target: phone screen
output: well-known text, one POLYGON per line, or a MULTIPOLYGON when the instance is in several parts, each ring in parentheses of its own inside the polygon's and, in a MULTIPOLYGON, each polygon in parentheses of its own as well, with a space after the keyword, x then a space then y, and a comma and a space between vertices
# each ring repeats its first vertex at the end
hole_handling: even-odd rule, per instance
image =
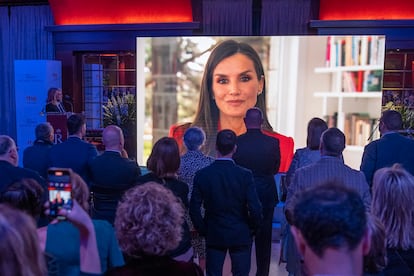
POLYGON ((59 210, 63 208, 68 209, 72 209, 73 204, 72 197, 72 188, 70 176, 70 171, 67 169, 52 168, 48 170, 48 186, 50 206, 50 217, 57 217, 60 219, 64 219, 64 217, 58 216, 59 210))

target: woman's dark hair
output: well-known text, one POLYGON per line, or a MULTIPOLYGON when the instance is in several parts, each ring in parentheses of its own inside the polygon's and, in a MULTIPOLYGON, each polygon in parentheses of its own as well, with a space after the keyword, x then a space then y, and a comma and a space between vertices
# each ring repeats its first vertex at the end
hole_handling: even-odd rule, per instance
POLYGON ((68 131, 69 135, 72 135, 78 132, 81 128, 86 122, 85 116, 81 114, 73 114, 67 119, 67 123, 68 131))
POLYGON ((320 138, 323 132, 327 129, 328 129, 327 123, 323 120, 319 118, 316 117, 311 119, 308 123, 307 132, 307 147, 312 150, 316 150, 319 149, 320 143, 320 138))
POLYGON ((147 168, 154 173, 157 177, 163 177, 169 174, 174 174, 178 171, 180 164, 180 159, 179 148, 177 142, 173 138, 167 137, 162 137, 155 143, 153 147, 150 155, 147 161, 147 168))
POLYGON ((23 211, 31 216, 36 219, 40 216, 42 209, 42 200, 44 191, 40 184, 36 180, 32 179, 22 179, 18 181, 11 184, 1 196, 1 202, 12 206, 18 209, 23 211))
POLYGON ((218 64, 224 59, 239 53, 244 55, 249 58, 253 62, 257 76, 259 80, 263 79, 263 89, 261 94, 257 96, 257 101, 255 106, 261 109, 263 113, 264 121, 262 127, 267 130, 272 131, 272 128, 268 120, 266 110, 266 86, 264 76, 264 69, 260 58, 256 51, 248 44, 244 43, 240 43, 234 40, 227 40, 218 44, 211 53, 206 64, 202 80, 198 108, 193 125, 196 126, 202 127, 206 134, 206 139, 208 146, 205 148, 210 148, 214 149, 214 145, 218 128, 219 116, 219 110, 213 98, 212 84, 213 80, 213 72, 218 64))

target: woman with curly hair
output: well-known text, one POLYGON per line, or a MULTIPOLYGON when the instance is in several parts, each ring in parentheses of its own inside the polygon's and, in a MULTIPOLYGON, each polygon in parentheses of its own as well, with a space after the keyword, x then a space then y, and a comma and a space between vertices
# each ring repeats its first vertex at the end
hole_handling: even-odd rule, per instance
POLYGON ((195 275, 203 275, 201 269, 194 263, 174 260, 167 253, 177 247, 181 239, 182 226, 185 212, 180 201, 170 190, 155 182, 149 182, 142 185, 135 186, 126 192, 117 209, 115 221, 115 226, 116 234, 121 249, 126 257, 126 265, 111 270, 105 275, 143 275, 147 276, 164 275, 176 276, 186 275, 190 276, 195 275))

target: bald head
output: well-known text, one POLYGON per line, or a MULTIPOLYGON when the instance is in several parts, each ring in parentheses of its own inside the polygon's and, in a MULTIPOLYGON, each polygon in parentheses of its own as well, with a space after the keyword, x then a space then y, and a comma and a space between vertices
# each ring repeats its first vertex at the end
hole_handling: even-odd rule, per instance
POLYGON ((115 150, 120 151, 123 149, 124 145, 124 139, 122 130, 117 126, 113 125, 108 125, 103 131, 102 136, 103 140, 103 144, 105 145, 106 150, 115 150))
POLYGON ((255 107, 248 109, 245 116, 244 121, 247 129, 260 129, 264 119, 263 120, 263 115, 261 110, 259 108, 255 107))

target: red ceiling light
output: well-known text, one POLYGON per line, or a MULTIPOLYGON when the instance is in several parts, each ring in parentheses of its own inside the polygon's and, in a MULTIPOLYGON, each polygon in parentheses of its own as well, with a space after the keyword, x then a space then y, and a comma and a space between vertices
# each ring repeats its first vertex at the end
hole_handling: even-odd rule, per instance
POLYGON ((115 1, 111 0, 49 0, 50 5, 53 13, 56 25, 72 25, 95 24, 127 24, 152 23, 193 22, 192 13, 191 0, 155 0, 151 1, 145 0, 119 0, 115 1))
POLYGON ((394 1, 386 0, 349 0, 345 1, 341 0, 320 0, 319 20, 389 20, 414 19, 414 0, 392 0, 394 1))

